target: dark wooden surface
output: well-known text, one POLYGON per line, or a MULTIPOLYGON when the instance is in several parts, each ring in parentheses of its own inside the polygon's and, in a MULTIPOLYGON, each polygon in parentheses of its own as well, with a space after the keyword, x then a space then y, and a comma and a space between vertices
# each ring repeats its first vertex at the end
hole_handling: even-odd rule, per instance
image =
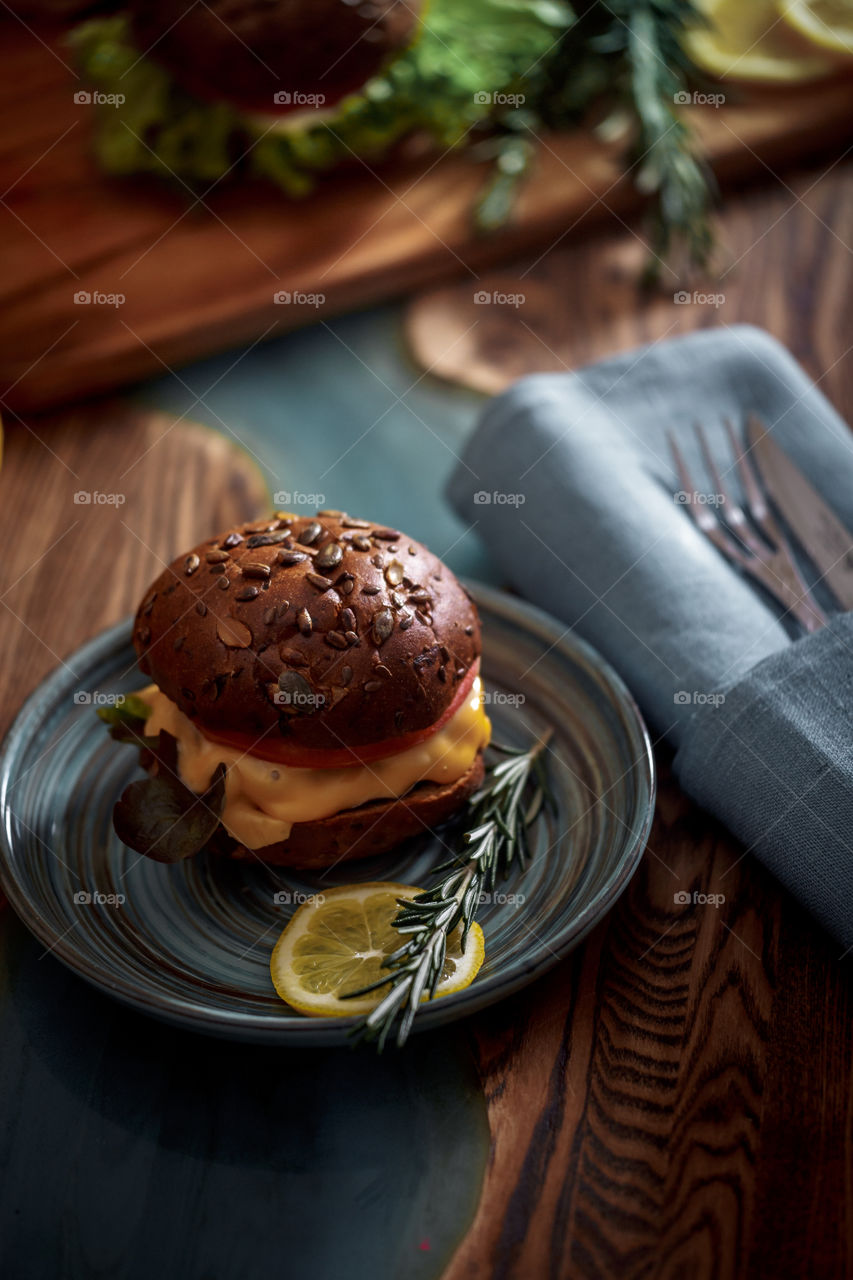
MULTIPOLYGON (((443 1028, 406 1054, 377 1057, 373 1049, 296 1052, 215 1040, 161 1024, 122 1007, 71 974, 19 924, 0 897, 0 1274, 9 1280, 254 1280, 266 1277, 431 1280, 442 1269, 475 1211, 489 1146, 486 1113, 466 1029, 443 1028)), ((0 530, 5 541, 0 577, 0 733, 31 688, 83 641, 128 614, 176 548, 194 545, 211 531, 270 510, 269 492, 250 456, 207 428, 112 401, 8 429, 0 485, 0 530), (124 496, 124 504, 74 503, 80 492, 124 496)))
MULTIPOLYGON (((0 8, 0 222, 3 268, 0 274, 0 398, 15 411, 36 411, 103 392, 174 365, 428 285, 439 278, 462 276, 475 288, 476 270, 583 221, 604 221, 637 208, 638 194, 620 168, 621 144, 607 147, 583 131, 544 138, 512 223, 495 236, 483 237, 472 226, 471 209, 484 180, 483 167, 458 154, 406 154, 381 167, 355 160, 308 199, 291 202, 271 186, 209 183, 198 200, 179 182, 108 178, 97 169, 92 153, 92 107, 73 102, 78 83, 61 40, 49 38, 49 49, 0 8), (76 304, 78 291, 124 296, 120 308, 76 304), (276 291, 316 295, 319 303, 275 305, 276 291)), ((725 107, 689 107, 717 173, 725 180, 816 149, 849 131, 850 82, 839 78, 793 92, 728 90, 725 107)))
MULTIPOLYGON (((688 1280, 698 1277, 840 1277, 853 1274, 853 1015, 849 961, 760 868, 682 796, 666 775, 666 751, 658 750, 665 773, 650 848, 630 889, 582 949, 535 986, 471 1021, 467 1028, 489 1117, 491 1149, 476 1213, 443 1279, 580 1277, 688 1280), (725 894, 722 907, 674 905, 678 890, 725 894)), ((71 648, 128 611, 152 574, 152 562, 265 501, 257 473, 217 435, 117 406, 100 405, 10 425, 0 481, 4 603, 0 613, 0 719, 3 727, 37 681, 71 648), (126 492, 124 508, 74 507, 76 489, 126 492)), ((544 258, 531 276, 563 297, 561 345, 554 344, 553 314, 536 323, 533 334, 542 368, 576 363, 671 331, 743 321, 761 323, 789 345, 849 421, 853 414, 851 375, 851 167, 843 162, 828 171, 792 172, 730 197, 722 221, 730 261, 739 263, 723 280, 724 306, 676 306, 670 297, 642 298, 632 283, 642 255, 627 229, 590 235, 544 258)), ((89 1053, 79 1107, 111 1067, 108 1023, 85 1024, 106 1050, 89 1053)), ((73 1204, 64 1203, 54 1225, 47 1206, 44 1242, 73 1229, 73 1204)), ((24 1057, 14 1065, 9 1087, 22 1097, 34 1063, 24 1057)), ((208 1230, 189 1197, 184 1207, 186 1233, 208 1230)), ((27 1131, 16 1131, 16 1171, 26 1168, 27 1131)), ((123 1277, 120 1246, 103 1275, 123 1277)), ((122 1145, 103 1159, 123 1169, 122 1145)), ((54 1070, 61 1076, 63 1055, 53 1046, 54 1070)), ((187 1255, 181 1275, 196 1276, 187 1255)), ((203 1124, 192 1138, 204 1150, 203 1124)))
MULTIPOLYGON (((850 962, 763 869, 682 795, 667 773, 667 750, 657 748, 663 774, 657 816, 646 856, 629 890, 582 950, 536 987, 475 1021, 475 1032, 493 1144, 477 1218, 442 1280, 611 1277, 621 1280, 692 1280, 696 1277, 840 1277, 853 1274, 853 1000, 850 962), (675 906, 675 891, 725 895, 723 906, 675 906)), ((644 299, 634 287, 643 251, 627 230, 609 231, 481 280, 482 289, 526 293, 531 302, 516 309, 474 306, 468 286, 448 286, 410 304, 405 325, 419 362, 455 382, 494 392, 523 372, 571 368, 630 346, 699 327, 756 322, 786 343, 849 422, 853 421, 853 167, 848 160, 833 167, 786 172, 728 198, 721 220, 723 278, 700 288, 725 295, 721 305, 674 305, 671 293, 644 299)))
POLYGON ((162 563, 173 559, 173 550, 203 538, 210 529, 252 516, 269 503, 265 483, 251 460, 221 435, 198 425, 106 402, 26 424, 16 420, 6 427, 5 455, 0 476, 0 527, 6 540, 0 592, 0 650, 8 659, 0 665, 0 731, 4 733, 21 702, 50 669, 86 638, 126 615, 162 563), (75 502, 79 493, 121 497, 122 502, 75 502))

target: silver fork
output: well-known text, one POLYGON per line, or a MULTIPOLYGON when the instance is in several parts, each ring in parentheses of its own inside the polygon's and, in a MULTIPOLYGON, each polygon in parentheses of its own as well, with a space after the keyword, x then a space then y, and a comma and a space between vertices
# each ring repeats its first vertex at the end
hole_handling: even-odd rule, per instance
MULTIPOLYGON (((686 502, 689 513, 699 529, 727 559, 739 567, 761 585, 810 633, 825 625, 826 617, 814 600, 796 565, 789 545, 767 504, 747 452, 740 446, 730 421, 725 418, 724 423, 745 495, 745 509, 728 493, 710 450, 704 430, 698 423, 694 429, 708 471, 723 502, 724 514, 715 513, 710 504, 691 501, 686 502), (763 540, 754 533, 753 524, 760 530, 763 540)), ((689 497, 699 492, 691 477, 677 441, 669 434, 670 447, 683 492, 689 497)))

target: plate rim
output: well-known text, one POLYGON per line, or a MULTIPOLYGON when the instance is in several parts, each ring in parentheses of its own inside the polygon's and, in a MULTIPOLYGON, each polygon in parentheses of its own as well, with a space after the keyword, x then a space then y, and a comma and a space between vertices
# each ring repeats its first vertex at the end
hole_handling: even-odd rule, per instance
MULTIPOLYGON (((85 667, 98 655, 130 642, 133 617, 126 617, 86 641, 52 669, 25 699, 0 746, 0 887, 19 920, 64 966, 99 990, 128 1007, 183 1029, 226 1038, 258 1043, 314 1047, 348 1043, 359 1018, 307 1018, 294 1015, 286 1021, 266 1014, 217 1009, 167 993, 151 996, 144 987, 110 977, 48 926, 13 872, 15 857, 6 821, 12 807, 9 795, 9 763, 19 751, 31 719, 52 704, 69 666, 85 667)), ((413 1025, 413 1031, 424 1031, 478 1012, 541 977, 570 953, 608 912, 628 886, 643 856, 656 809, 657 774, 650 734, 636 700, 612 665, 589 643, 544 610, 502 590, 471 579, 462 580, 475 599, 511 626, 524 626, 582 658, 606 688, 628 738, 639 750, 631 768, 645 788, 638 800, 631 831, 618 868, 577 915, 561 930, 555 946, 535 940, 507 975, 499 971, 457 993, 425 1006, 413 1025)))

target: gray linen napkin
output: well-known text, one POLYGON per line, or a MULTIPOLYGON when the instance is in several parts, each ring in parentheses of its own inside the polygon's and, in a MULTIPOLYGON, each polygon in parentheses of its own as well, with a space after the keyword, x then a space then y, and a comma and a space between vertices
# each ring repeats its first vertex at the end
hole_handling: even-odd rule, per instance
MULTIPOLYGON (((690 501, 716 500, 693 438, 692 424, 701 420, 724 472, 731 454, 722 425, 727 415, 738 425, 754 409, 847 526, 853 530, 853 435, 785 349, 763 331, 741 325, 662 342, 567 375, 537 375, 524 379, 489 404, 450 482, 449 497, 459 514, 476 526, 509 581, 521 594, 563 620, 603 653, 629 684, 653 727, 678 748, 674 766, 684 789, 728 826, 845 946, 853 946, 853 617, 838 616, 825 631, 796 640, 774 604, 760 595, 696 530, 681 498, 666 439, 667 430, 678 438, 701 490, 690 501)), ((726 473, 725 485, 740 493, 735 470, 726 473)))

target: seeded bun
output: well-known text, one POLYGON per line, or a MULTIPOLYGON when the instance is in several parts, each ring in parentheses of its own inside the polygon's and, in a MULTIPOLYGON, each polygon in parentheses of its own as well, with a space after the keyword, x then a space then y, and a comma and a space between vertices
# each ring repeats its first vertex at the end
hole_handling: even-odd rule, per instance
POLYGON ((389 56, 406 46, 416 33, 420 0, 292 0, 208 0, 202 4, 181 6, 182 14, 170 0, 130 0, 131 19, 137 46, 152 59, 166 66, 178 84, 203 99, 226 100, 239 107, 264 112, 298 110, 306 94, 317 97, 321 106, 330 106, 376 74, 389 56))
POLYGON ((202 730, 248 734, 254 744, 286 739, 289 744, 314 749, 356 748, 431 728, 450 707, 460 684, 482 652, 477 607, 451 572, 425 547, 400 533, 339 512, 321 511, 316 517, 277 512, 272 518, 228 529, 178 558, 149 588, 135 618, 133 638, 141 669, 202 730))

